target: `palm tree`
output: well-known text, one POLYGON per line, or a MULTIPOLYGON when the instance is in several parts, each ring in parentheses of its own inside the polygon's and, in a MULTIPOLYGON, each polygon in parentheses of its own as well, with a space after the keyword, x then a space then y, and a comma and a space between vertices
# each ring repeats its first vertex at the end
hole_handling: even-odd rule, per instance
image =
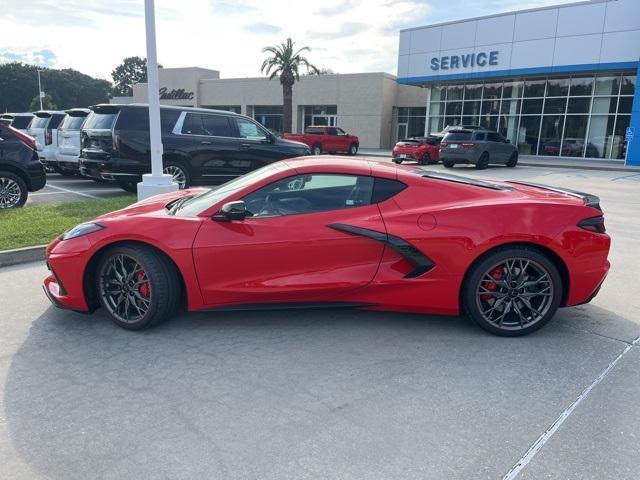
POLYGON ((269 46, 262 49, 263 53, 268 53, 272 55, 265 59, 261 67, 261 72, 269 76, 269 81, 278 75, 283 89, 283 131, 290 133, 292 130, 292 89, 296 80, 299 80, 299 69, 302 65, 309 71, 316 73, 319 70, 309 62, 307 58, 301 55, 302 52, 310 51, 310 47, 303 47, 294 52, 294 42, 288 37, 286 42, 279 45, 269 46))

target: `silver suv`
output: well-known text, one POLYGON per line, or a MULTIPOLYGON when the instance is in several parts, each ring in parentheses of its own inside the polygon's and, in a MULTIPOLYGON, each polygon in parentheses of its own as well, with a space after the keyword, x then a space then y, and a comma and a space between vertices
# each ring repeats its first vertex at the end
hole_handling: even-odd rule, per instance
POLYGON ((518 149, 499 133, 491 130, 483 130, 458 129, 451 130, 445 134, 440 145, 439 156, 445 168, 452 168, 456 163, 473 164, 479 169, 484 169, 490 164, 505 164, 509 167, 515 167, 518 160, 518 149))

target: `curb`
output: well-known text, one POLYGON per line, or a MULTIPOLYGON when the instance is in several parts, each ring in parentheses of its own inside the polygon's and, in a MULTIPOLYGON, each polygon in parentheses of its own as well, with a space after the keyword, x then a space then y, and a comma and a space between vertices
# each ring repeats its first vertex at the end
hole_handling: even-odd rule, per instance
POLYGON ((46 245, 39 245, 39 246, 19 248, 18 249, 4 250, 0 251, 0 268, 9 266, 38 261, 44 261, 46 245))

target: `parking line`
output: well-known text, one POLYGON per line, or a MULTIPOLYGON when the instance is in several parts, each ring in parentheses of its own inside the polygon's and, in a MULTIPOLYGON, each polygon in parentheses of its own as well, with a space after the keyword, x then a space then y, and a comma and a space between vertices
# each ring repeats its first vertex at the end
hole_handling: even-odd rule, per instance
POLYGON ((62 191, 68 193, 87 197, 89 198, 98 199, 101 198, 90 194, 78 192, 79 191, 75 191, 61 187, 56 186, 52 185, 49 184, 48 187, 62 191))
POLYGON ((576 399, 568 408, 564 410, 548 429, 538 438, 528 450, 503 478, 503 480, 513 480, 520 472, 533 458, 558 429, 566 420, 575 409, 587 396, 595 386, 599 384, 629 350, 640 342, 640 335, 632 343, 628 344, 625 348, 607 367, 576 399))

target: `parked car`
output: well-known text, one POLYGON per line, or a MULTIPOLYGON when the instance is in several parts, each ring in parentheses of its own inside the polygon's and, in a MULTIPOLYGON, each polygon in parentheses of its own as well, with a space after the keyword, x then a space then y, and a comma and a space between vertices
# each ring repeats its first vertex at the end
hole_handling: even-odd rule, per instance
POLYGON ((58 128, 66 114, 64 111, 43 111, 35 112, 34 117, 28 127, 27 133, 35 138, 39 157, 48 171, 58 171, 56 156, 58 145, 58 128))
POLYGON ((0 209, 14 208, 23 206, 27 199, 28 193, 42 189, 46 183, 46 173, 43 165, 39 160, 35 140, 31 137, 10 125, 4 122, 0 122, 0 209))
POLYGON ((439 154, 443 165, 447 168, 451 168, 457 163, 473 164, 479 169, 484 169, 490 164, 505 164, 509 167, 515 167, 518 160, 518 150, 510 141, 497 132, 489 130, 452 129, 446 133, 441 142, 439 154))
POLYGON ((404 161, 409 160, 416 161, 422 165, 437 163, 439 159, 439 146, 442 139, 436 136, 429 136, 427 137, 415 137, 402 140, 396 143, 392 151, 392 159, 395 163, 400 164, 404 161))
POLYGON ((56 160, 58 168, 61 173, 74 175, 79 173, 80 135, 80 130, 91 110, 82 108, 75 108, 66 111, 66 115, 58 130, 58 149, 56 153, 56 160))
POLYGON ((284 138, 287 139, 304 143, 310 148, 313 155, 319 155, 323 153, 332 153, 345 152, 351 155, 356 155, 359 147, 359 139, 357 136, 348 134, 338 127, 322 126, 309 126, 305 128, 304 134, 284 133, 284 138))
MULTIPOLYGON (((181 189, 198 184, 219 184, 276 161, 309 154, 309 148, 301 143, 277 138, 257 122, 248 117, 230 112, 186 107, 161 106, 161 126, 164 172, 171 175, 181 189)), ((143 104, 115 105, 103 104, 90 107, 92 111, 81 130, 80 173, 93 178, 114 181, 122 188, 128 191, 135 191, 142 174, 151 172, 149 137, 148 105, 143 104)))
POLYGON ((522 182, 484 181, 380 162, 345 158, 299 158, 269 165, 214 190, 195 189, 160 195, 74 227, 49 244, 46 255, 51 272, 44 281, 45 293, 56 306, 89 313, 100 307, 119 327, 134 330, 150 327, 168 318, 184 303, 189 311, 207 310, 341 307, 452 315, 465 314, 483 328, 498 335, 517 336, 533 332, 547 323, 559 308, 587 303, 596 295, 609 270, 608 254, 610 245, 598 197, 580 192, 522 182))
POLYGON ((34 117, 33 113, 27 112, 23 112, 21 113, 7 113, 0 115, 0 120, 10 121, 9 122, 13 127, 25 133, 26 133, 30 123, 34 117))

